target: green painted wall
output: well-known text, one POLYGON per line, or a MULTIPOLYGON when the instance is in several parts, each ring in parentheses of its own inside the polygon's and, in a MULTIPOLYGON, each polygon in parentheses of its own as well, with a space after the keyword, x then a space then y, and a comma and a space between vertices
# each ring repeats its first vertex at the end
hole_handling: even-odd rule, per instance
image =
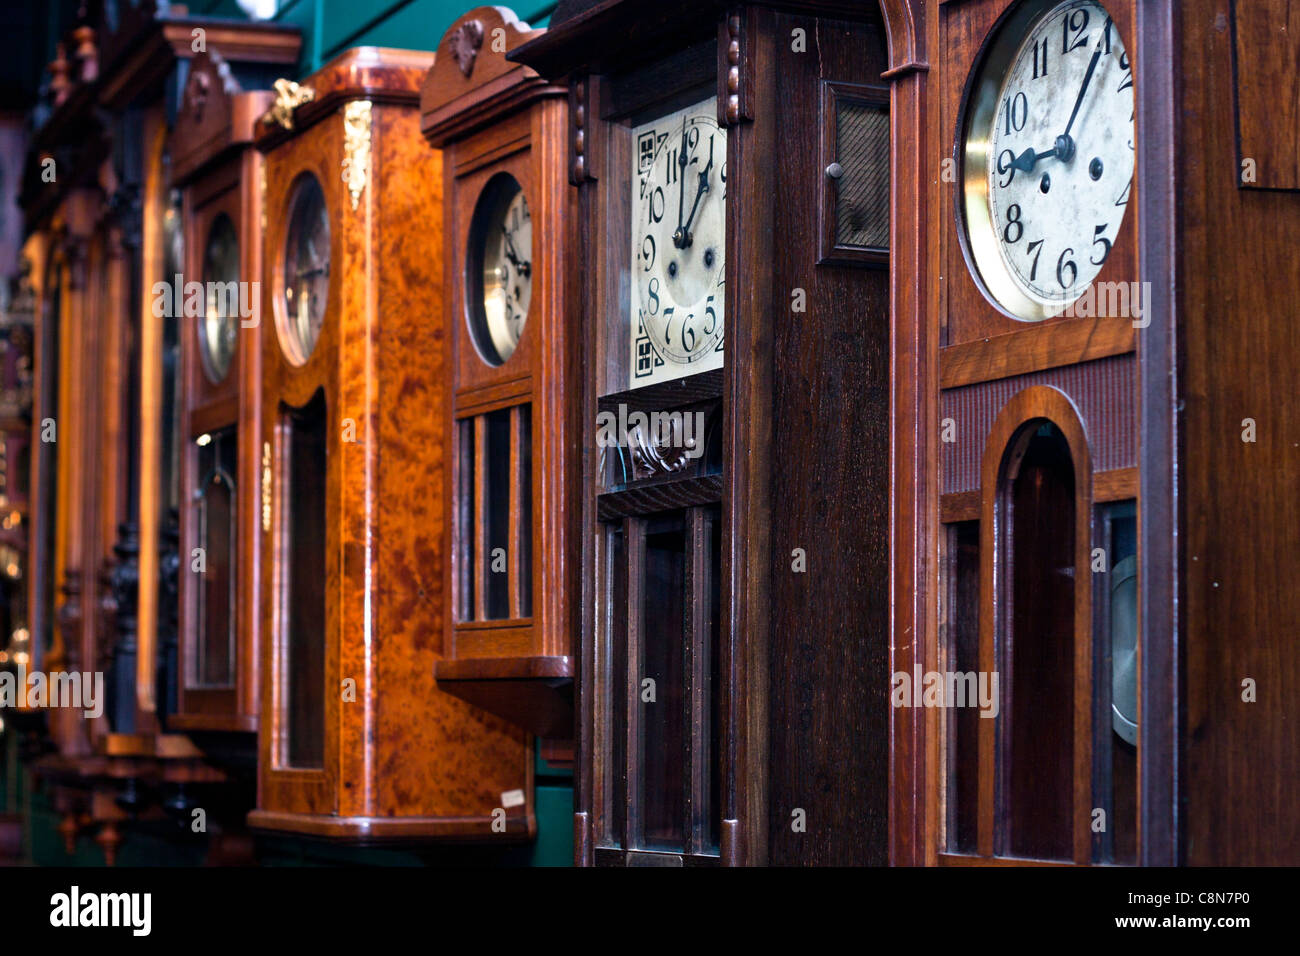
MULTIPOLYGON (((275 21, 297 25, 304 34, 303 54, 299 67, 300 77, 311 73, 344 50, 355 46, 370 45, 415 49, 434 49, 446 30, 459 16, 480 3, 450 0, 280 0, 275 21)), ((556 3, 537 0, 518 0, 519 6, 510 8, 532 27, 544 27, 556 3)), ((191 14, 242 17, 242 13, 234 0, 193 0, 188 4, 191 14)))

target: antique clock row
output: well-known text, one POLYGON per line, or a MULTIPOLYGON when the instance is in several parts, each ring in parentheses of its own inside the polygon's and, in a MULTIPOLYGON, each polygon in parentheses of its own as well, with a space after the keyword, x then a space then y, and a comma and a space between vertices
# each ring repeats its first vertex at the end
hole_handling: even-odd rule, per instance
MULTIPOLYGON (((778 12, 758 3, 724 16, 682 5, 680 18, 634 34, 629 3, 593 11, 562 3, 549 34, 531 34, 506 11, 482 7, 456 21, 438 55, 357 49, 275 94, 238 92, 215 53, 195 61, 174 147, 188 225, 186 271, 204 282, 203 318, 184 324, 184 554, 203 553, 204 570, 181 577, 183 679, 177 728, 261 731, 256 826, 360 839, 526 835, 533 829, 528 734, 568 738, 576 675, 579 862, 883 862, 887 857, 889 616, 890 425, 891 291, 920 260, 891 243, 891 98, 918 97, 922 65, 901 46, 889 61, 887 24, 873 12, 835 20, 826 11, 778 12), (231 295, 252 275, 261 287, 231 295)), ((1118 25, 1097 2, 1023 3, 993 31, 963 102, 961 244, 978 298, 953 311, 944 346, 1059 315, 1131 246, 1123 222, 1134 171, 1132 70, 1118 25)), ((1001 481, 1020 514, 1037 507, 1054 533, 1015 540, 1017 575, 1037 575, 1092 543, 1073 496, 1093 478, 1078 421, 1042 386, 1017 397, 1024 419, 997 418, 1015 466, 960 482, 973 434, 944 463, 943 587, 972 608, 943 606, 951 669, 990 670, 1011 642, 973 633, 994 529, 976 503, 1001 481)), ((1024 773, 985 768, 985 723, 950 727, 949 845, 952 852, 1078 858, 1075 794, 1090 748, 1075 749, 1046 812, 1033 811, 1024 773), (993 772, 1007 774, 997 839, 984 830, 993 772)), ((1061 630, 1059 648, 1033 667, 1064 675, 1062 726, 1023 744, 1007 727, 1043 717, 1038 703, 999 725, 998 759, 1052 761, 1092 680, 1079 623, 1092 597, 1054 580, 1008 581, 1041 596, 1015 627, 1061 630)), ((1116 579, 1132 581, 1133 510, 1106 511, 1116 579)), ((1105 773, 1132 788, 1132 711, 1116 700, 1116 762, 1105 773)), ((1120 589, 1103 606, 1130 606, 1120 589)), ((976 372, 952 381, 977 390, 976 372)))
POLYGON ((1144 272, 1157 242, 1139 237, 1138 89, 1131 43, 1154 41, 1132 0, 982 0, 712 4, 566 1, 543 34, 488 6, 460 17, 432 55, 360 48, 272 94, 239 92, 214 54, 195 61, 174 142, 188 225, 186 271, 205 282, 203 316, 184 325, 184 555, 203 554, 205 570, 181 577, 183 685, 176 727, 260 732, 258 827, 358 839, 527 837, 532 831, 530 736, 573 743, 576 766, 575 859, 589 865, 1172 860, 1174 723, 1138 719, 1171 703, 1175 664, 1139 615, 1174 573, 1152 559, 1174 527, 1139 514, 1139 410, 1144 272), (898 700, 900 671, 1000 676, 985 711, 898 700), (243 299, 228 290, 252 276, 261 286, 243 299))

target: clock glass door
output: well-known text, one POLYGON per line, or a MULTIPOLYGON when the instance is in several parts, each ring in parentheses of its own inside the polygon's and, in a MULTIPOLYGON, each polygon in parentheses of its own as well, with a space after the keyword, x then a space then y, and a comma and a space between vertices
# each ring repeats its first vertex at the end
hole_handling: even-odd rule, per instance
POLYGON ((200 321, 199 336, 201 364, 205 374, 213 383, 220 383, 226 376, 235 353, 237 333, 239 326, 239 244, 233 222, 228 215, 221 212, 212 223, 204 253, 205 312, 200 321))
POLYGON ((289 207, 289 223, 283 260, 283 309, 279 326, 281 344, 289 360, 297 365, 304 364, 312 354, 323 323, 329 287, 331 243, 328 207, 319 182, 311 174, 303 174, 294 187, 289 207))

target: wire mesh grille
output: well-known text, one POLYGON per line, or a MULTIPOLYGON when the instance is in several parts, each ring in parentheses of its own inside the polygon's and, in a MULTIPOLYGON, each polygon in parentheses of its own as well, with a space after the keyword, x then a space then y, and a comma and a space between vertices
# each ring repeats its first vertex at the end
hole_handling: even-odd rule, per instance
POLYGON ((889 198, 890 178, 889 155, 889 115, 886 107, 841 101, 837 104, 836 127, 837 160, 844 171, 837 184, 835 244, 872 248, 887 248, 889 243, 889 198))

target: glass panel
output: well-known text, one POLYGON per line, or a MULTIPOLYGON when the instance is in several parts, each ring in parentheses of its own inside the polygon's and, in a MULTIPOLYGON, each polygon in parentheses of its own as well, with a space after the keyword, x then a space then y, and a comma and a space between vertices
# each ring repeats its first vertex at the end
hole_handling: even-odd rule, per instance
POLYGON ((324 759, 324 692, 326 601, 326 501, 327 479, 326 409, 323 392, 319 391, 302 410, 283 409, 287 450, 283 481, 282 532, 289 536, 281 553, 287 556, 287 566, 281 570, 285 584, 284 622, 287 672, 283 676, 286 685, 287 763, 294 767, 321 767, 324 759))
POLYGON ((640 659, 636 682, 639 710, 642 847, 653 849, 683 849, 685 781, 682 774, 685 754, 683 680, 685 604, 686 537, 679 528, 645 535, 645 560, 643 627, 640 644, 640 659), (646 680, 653 680, 653 701, 647 700, 649 691, 646 680))
POLYGON ((611 594, 608 622, 606 667, 598 672, 604 685, 597 697, 598 717, 604 744, 603 752, 608 754, 605 778, 605 845, 622 846, 625 828, 627 795, 626 764, 627 711, 631 703, 629 699, 626 646, 627 634, 627 591, 628 571, 626 538, 620 526, 613 526, 607 532, 608 560, 606 565, 607 579, 605 593, 611 594))
POLYGON ((1025 452, 1007 495, 1010 552, 1006 556, 1005 574, 1010 585, 1009 645, 1003 648, 1002 682, 1011 686, 1010 734, 1006 735, 1005 789, 1001 803, 1007 815, 1007 848, 1012 856, 1048 859, 1072 858, 1073 786, 1075 488, 1069 447, 1060 431, 1051 423, 1040 425, 1025 445, 1025 452))
POLYGON ((698 650, 707 663, 708 669, 704 691, 706 704, 704 711, 708 723, 700 737, 706 748, 698 757, 705 774, 705 805, 707 809, 703 842, 705 851, 716 851, 719 846, 719 830, 722 812, 721 807, 722 754, 721 737, 721 658, 720 599, 721 553, 720 514, 718 509, 711 509, 705 514, 708 544, 707 581, 704 590, 708 606, 704 609, 707 625, 704 631, 708 646, 698 650))
POLYGON ((280 328, 282 346, 289 361, 299 365, 305 363, 313 352, 322 328, 329 289, 331 246, 329 215, 324 194, 318 181, 308 172, 298 178, 293 188, 284 256, 283 316, 280 328))
MULTIPOLYGON (((980 524, 977 520, 947 525, 946 579, 943 590, 946 669, 961 675, 979 673, 979 601, 980 524)), ((947 708, 947 845, 951 852, 972 853, 977 851, 978 789, 978 745, 980 710, 973 706, 947 708)))
POLYGON ((1126 500, 1099 508, 1103 547, 1108 561, 1108 574, 1098 576, 1101 589, 1095 630, 1098 636, 1096 686, 1101 709, 1095 758, 1100 805, 1107 812, 1106 830, 1099 834, 1097 859, 1104 862, 1137 865, 1137 650, 1138 628, 1137 605, 1137 541, 1136 502, 1126 500))
POLYGON ((474 620, 475 596, 474 551, 475 510, 474 505, 475 467, 474 418, 461 419, 456 423, 458 448, 458 477, 456 523, 457 544, 456 593, 458 621, 474 620))
MULTIPOLYGON (((31 665, 36 667, 53 645, 57 541, 60 537, 57 502, 59 478, 58 469, 58 442, 42 440, 38 450, 40 505, 38 530, 42 542, 39 557, 36 613, 40 613, 40 632, 35 637, 37 652, 31 665)), ((38 409, 41 415, 52 418, 58 417, 61 315, 61 270, 53 269, 48 273, 47 286, 49 299, 41 332, 43 342, 38 359, 40 390, 38 409)))
POLYGON ((195 642, 191 657, 187 685, 199 687, 229 687, 233 684, 236 613, 236 513, 237 433, 234 427, 201 436, 196 440, 198 485, 195 495, 196 539, 203 552, 203 569, 199 579, 195 642))
POLYGON ((487 619, 505 619, 509 617, 509 563, 518 557, 511 545, 509 534, 510 490, 510 409, 502 409, 486 414, 486 508, 488 560, 487 591, 487 619))
POLYGON ((532 613, 532 537, 533 533, 532 512, 531 429, 531 406, 526 404, 519 407, 520 425, 519 433, 520 495, 519 503, 520 513, 519 523, 520 537, 518 544, 520 584, 520 606, 519 613, 521 617, 530 617, 532 613))

